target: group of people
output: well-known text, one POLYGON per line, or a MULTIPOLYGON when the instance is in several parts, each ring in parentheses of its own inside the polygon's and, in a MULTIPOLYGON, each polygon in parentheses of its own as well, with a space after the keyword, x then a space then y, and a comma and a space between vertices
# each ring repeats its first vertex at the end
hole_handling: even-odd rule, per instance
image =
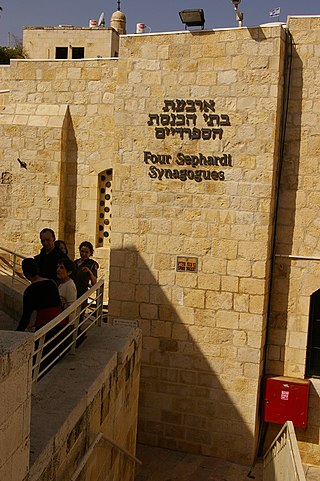
MULTIPOLYGON (((22 261, 23 275, 32 283, 24 290, 23 303, 23 312, 17 330, 22 332, 28 327, 39 329, 50 321, 85 293, 90 285, 94 285, 97 281, 98 263, 90 258, 93 254, 93 245, 87 241, 82 242, 79 247, 80 257, 73 262, 68 256, 68 250, 64 241, 56 240, 54 231, 48 227, 39 232, 42 246, 40 253, 33 258, 27 258, 22 261), (36 310, 35 324, 31 320, 31 315, 36 310)), ((67 323, 67 318, 62 323, 67 323)))

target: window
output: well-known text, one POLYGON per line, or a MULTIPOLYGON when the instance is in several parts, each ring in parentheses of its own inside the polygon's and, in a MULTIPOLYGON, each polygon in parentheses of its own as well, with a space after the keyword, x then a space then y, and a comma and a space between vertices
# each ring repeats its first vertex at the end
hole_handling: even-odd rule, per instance
POLYGON ((112 169, 108 169, 99 173, 98 190, 99 188, 98 197, 98 211, 97 234, 97 238, 96 247, 105 247, 110 244, 111 225, 110 227, 111 219, 112 191, 112 169))
POLYGON ((307 353, 306 377, 320 377, 320 288, 311 295, 310 303, 309 320, 308 340, 307 353))
POLYGON ((56 54, 55 58, 58 59, 67 59, 68 57, 68 47, 56 47, 56 54))
POLYGON ((84 57, 84 47, 72 47, 72 59, 83 59, 84 57))

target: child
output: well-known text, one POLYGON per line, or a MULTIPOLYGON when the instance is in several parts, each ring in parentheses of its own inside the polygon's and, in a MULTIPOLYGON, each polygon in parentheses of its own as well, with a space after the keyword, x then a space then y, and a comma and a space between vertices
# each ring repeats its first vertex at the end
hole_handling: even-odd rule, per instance
POLYGON ((77 298, 77 292, 76 287, 74 281, 70 277, 74 270, 74 263, 68 258, 63 258, 58 261, 57 272, 57 276, 59 283, 58 288, 62 306, 63 309, 65 309, 73 303, 77 298))
POLYGON ((76 268, 75 277, 75 282, 77 290, 77 295, 78 299, 82 295, 88 290, 89 284, 94 285, 97 281, 97 271, 99 267, 97 262, 90 258, 93 254, 93 247, 91 243, 87 241, 85 241, 80 244, 79 248, 80 254, 80 258, 75 261, 76 268))

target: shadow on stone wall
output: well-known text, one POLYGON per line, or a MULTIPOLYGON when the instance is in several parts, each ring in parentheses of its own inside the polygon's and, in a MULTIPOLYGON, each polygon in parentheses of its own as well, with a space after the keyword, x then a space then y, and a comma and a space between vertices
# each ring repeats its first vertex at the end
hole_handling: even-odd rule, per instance
MULTIPOLYGON (((213 456, 245 464, 252 463, 255 449, 257 398, 260 350, 249 348, 244 334, 218 320, 205 306, 205 290, 198 288, 198 273, 177 273, 173 264, 164 271, 160 268, 161 256, 153 255, 152 265, 160 277, 156 279, 134 245, 122 250, 111 249, 110 270, 110 293, 109 310, 111 323, 116 319, 137 320, 143 334, 143 342, 138 431, 138 442, 184 452, 213 456)), ((214 312, 218 313, 222 306, 217 305, 214 312)), ((176 258, 170 254, 173 263, 176 258)), ((164 259, 170 256, 163 254, 164 259)))
POLYGON ((269 340, 269 373, 276 375, 284 375, 285 348, 287 333, 289 298, 289 287, 291 276, 291 261, 287 256, 294 254, 292 250, 296 210, 296 201, 300 161, 301 128, 303 79, 302 72, 303 64, 294 46, 292 46, 291 71, 288 71, 290 85, 288 104, 284 119, 286 123, 285 139, 282 166, 280 173, 280 184, 278 210, 277 211, 275 261, 273 267, 273 276, 271 298, 270 327, 269 340))
POLYGON ((267 38, 264 33, 262 28, 259 26, 251 28, 249 27, 248 26, 248 31, 252 39, 258 42, 260 42, 266 40, 267 38))
MULTIPOLYGON (((271 299, 270 331, 269 336, 268 373, 281 376, 287 373, 284 363, 286 358, 290 362, 285 352, 288 331, 292 330, 288 324, 288 314, 292 308, 290 298, 290 281, 295 282, 296 277, 292 271, 292 259, 288 258, 289 255, 300 255, 299 251, 294 251, 294 234, 296 214, 298 208, 297 199, 297 194, 299 178, 301 143, 303 133, 301 129, 303 78, 303 62, 293 45, 292 52, 292 60, 290 86, 284 149, 284 155, 281 173, 276 240, 276 257, 273 269, 273 281, 271 299)), ((312 461, 318 457, 319 431, 319 421, 318 421, 320 405, 319 394, 310 382, 308 421, 308 429, 295 428, 297 439, 308 444, 300 446, 300 451, 304 453, 304 459, 312 461)), ((281 425, 270 423, 268 427, 264 445, 268 448, 268 443, 276 436, 281 429, 281 425)))
POLYGON ((61 160, 61 169, 60 173, 61 177, 60 188, 59 232, 59 237, 65 241, 69 249, 70 258, 74 258, 75 233, 76 219, 76 204, 77 182, 77 172, 78 150, 74 127, 68 106, 63 124, 62 133, 61 160))

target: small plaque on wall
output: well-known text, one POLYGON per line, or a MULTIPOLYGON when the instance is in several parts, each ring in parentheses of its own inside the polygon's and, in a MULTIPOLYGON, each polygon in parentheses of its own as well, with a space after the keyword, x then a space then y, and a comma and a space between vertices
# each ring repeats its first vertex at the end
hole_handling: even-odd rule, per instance
POLYGON ((176 272, 198 272, 198 258, 196 257, 181 256, 177 256, 176 261, 176 272))
POLYGON ((138 321, 136 320, 131 320, 115 318, 113 320, 113 325, 116 326, 127 327, 134 328, 138 327, 138 321))

